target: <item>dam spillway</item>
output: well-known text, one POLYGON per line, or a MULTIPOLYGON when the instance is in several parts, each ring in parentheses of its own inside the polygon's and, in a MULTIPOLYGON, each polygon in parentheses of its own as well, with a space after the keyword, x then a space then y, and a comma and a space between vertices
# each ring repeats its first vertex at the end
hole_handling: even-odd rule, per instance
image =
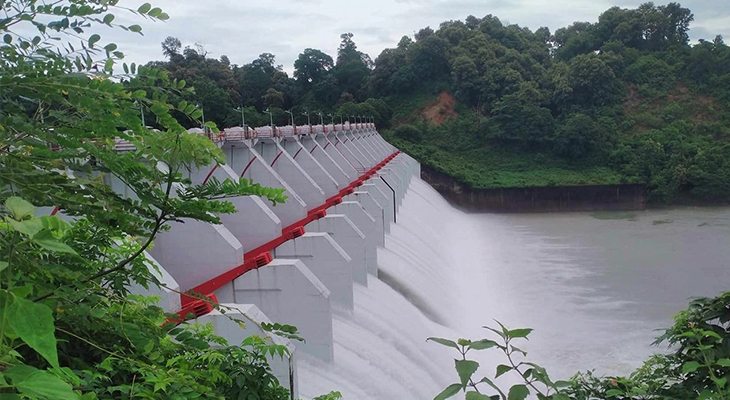
MULTIPOLYGON (((273 206, 255 195, 230 199, 239 212, 222 216, 220 225, 187 220, 158 235, 147 256, 160 272, 160 279, 168 289, 146 291, 136 287, 137 292, 159 295, 165 310, 183 316, 194 314, 199 322, 209 322, 233 345, 251 334, 269 336, 260 326, 270 321, 297 326, 305 342, 294 342, 276 337, 271 339, 288 346, 293 354, 287 359, 271 359, 273 371, 281 383, 291 389, 294 396, 312 397, 318 394, 316 380, 302 379, 312 370, 298 366, 317 365, 324 371, 330 366, 350 365, 353 373, 366 366, 347 356, 359 351, 340 340, 369 334, 357 326, 370 318, 369 327, 377 327, 373 315, 399 309, 398 313, 388 315, 395 329, 384 340, 393 347, 392 360, 416 359, 426 366, 410 380, 391 374, 407 392, 414 389, 422 378, 436 379, 436 370, 428 364, 428 352, 423 353, 423 329, 417 329, 418 323, 437 326, 445 314, 433 297, 406 291, 408 279, 423 277, 422 291, 439 285, 434 259, 433 247, 423 243, 413 249, 423 258, 403 254, 406 229, 419 230, 426 228, 406 216, 420 196, 410 187, 420 174, 420 164, 383 140, 371 123, 290 127, 232 128, 216 134, 194 128, 188 133, 206 135, 226 154, 226 164, 190 170, 187 177, 195 184, 204 184, 210 180, 247 179, 264 186, 284 189, 287 202, 273 206), (210 300, 230 308, 224 315, 210 307, 210 300), (247 321, 244 331, 230 317, 247 321), (419 345, 407 345, 404 338, 418 339, 419 345), (403 222, 395 224, 403 208, 403 222), (410 259, 409 268, 397 267, 410 259)), ((370 370, 390 371, 385 366, 361 353, 370 370)), ((112 180, 108 182, 118 193, 127 194, 123 183, 112 180)), ((117 143, 118 151, 130 151, 129 143, 117 143)), ((383 337, 385 320, 381 319, 378 336, 383 337)), ((420 190, 428 188, 420 181, 420 190)))

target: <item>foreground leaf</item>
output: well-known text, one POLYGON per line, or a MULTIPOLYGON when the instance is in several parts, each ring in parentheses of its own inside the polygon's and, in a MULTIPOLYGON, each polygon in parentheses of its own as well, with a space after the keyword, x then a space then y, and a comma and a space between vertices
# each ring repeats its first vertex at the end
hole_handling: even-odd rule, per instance
POLYGON ((468 360, 455 360, 455 367, 458 374, 460 378, 462 385, 464 389, 472 376, 478 369, 479 365, 476 361, 468 360))
POLYGON ((490 397, 486 395, 475 392, 468 392, 466 395, 466 400, 490 400, 490 397))
POLYGON ((74 392, 71 386, 57 377, 47 372, 39 370, 33 373, 25 379, 14 384, 20 393, 35 398, 39 398, 53 400, 77 400, 81 397, 74 392))
POLYGON ((510 390, 508 394, 508 400, 523 400, 529 395, 529 391, 527 387, 524 385, 515 385, 510 388, 510 390))
POLYGON ((698 362, 694 361, 692 361, 685 363, 682 367, 682 373, 685 374, 691 373, 697 371, 701 366, 698 362))
POLYGON ((431 337, 426 340, 428 341, 433 341, 440 344, 445 346, 454 348, 458 350, 460 350, 459 349, 458 345, 454 341, 446 339, 433 337, 431 337))
POLYGON ((37 233, 32 239, 33 242, 49 251, 60 253, 72 254, 76 255, 77 253, 69 246, 55 239, 49 230, 44 230, 37 233))
POLYGON ((451 397, 458 393, 462 388, 461 384, 452 384, 445 389, 434 398, 434 400, 443 400, 451 397))
POLYGON ((26 217, 31 215, 35 212, 35 208, 32 204, 21 198, 16 196, 12 196, 6 200, 5 205, 8 210, 15 220, 20 221, 26 217))
POLYGON ((51 309, 44 305, 20 298, 15 298, 8 311, 8 323, 15 333, 29 346, 37 352, 43 357, 54 367, 58 368, 59 366, 56 344, 54 321, 51 309))
POLYGON ((478 341, 472 342, 469 346, 469 348, 473 350, 482 350, 487 349, 498 346, 497 342, 487 339, 483 339, 478 341))

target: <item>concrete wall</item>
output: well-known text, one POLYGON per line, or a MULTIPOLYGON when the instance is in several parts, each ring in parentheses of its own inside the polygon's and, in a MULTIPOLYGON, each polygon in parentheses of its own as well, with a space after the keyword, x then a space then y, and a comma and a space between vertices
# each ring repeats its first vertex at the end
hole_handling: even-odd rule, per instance
MULTIPOLYGON (((274 206, 265 199, 249 196, 228 199, 236 206, 238 213, 220 216, 222 225, 216 225, 187 221, 160 235, 151 253, 164 279, 184 291, 195 288, 210 288, 221 302, 241 311, 239 317, 249 322, 243 331, 225 315, 215 311, 198 318, 198 322, 209 322, 233 344, 250 335, 267 335, 257 326, 264 320, 297 326, 306 343, 285 343, 295 351, 296 357, 272 362, 274 372, 283 384, 296 390, 296 358, 304 355, 329 362, 335 358, 332 336, 332 311, 354 312, 354 284, 367 286, 370 279, 377 279, 377 246, 384 246, 384 235, 397 220, 398 208, 415 173, 421 172, 417 163, 385 142, 372 127, 346 125, 309 127, 251 130, 244 139, 241 133, 221 143, 228 164, 190 171, 188 176, 194 184, 203 184, 211 179, 236 181, 244 177, 265 186, 284 188, 289 199, 286 203, 274 206), (264 252, 274 259, 260 265, 251 262, 264 252)), ((177 298, 164 291, 159 293, 166 309, 172 311, 181 305, 177 298)), ((126 188, 117 184, 116 190, 123 194, 126 188)))

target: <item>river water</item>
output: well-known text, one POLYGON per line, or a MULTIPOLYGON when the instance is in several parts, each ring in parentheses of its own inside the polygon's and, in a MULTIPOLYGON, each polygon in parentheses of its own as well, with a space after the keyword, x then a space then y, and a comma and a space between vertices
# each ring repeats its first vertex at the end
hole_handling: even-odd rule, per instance
MULTIPOLYGON (((553 378, 567 379, 576 372, 594 369, 600 375, 629 374, 651 354, 665 349, 652 346, 652 341, 693 296, 712 296, 730 288, 730 208, 685 208, 619 213, 501 214, 467 214, 455 209, 420 179, 414 179, 383 249, 379 249, 380 280, 372 278, 369 287, 357 287, 355 313, 338 312, 335 318, 335 365, 321 365, 305 356, 300 363, 300 383, 303 395, 311 397, 332 389, 341 390, 346 399, 431 399, 445 386, 458 380, 453 370, 453 353, 424 341, 429 336, 489 338, 482 325, 495 325, 495 318, 511 328, 534 327, 530 340, 520 347, 528 351, 530 360, 546 367, 553 378)), ((486 375, 493 375, 494 367, 505 360, 490 352, 478 358, 486 375)))

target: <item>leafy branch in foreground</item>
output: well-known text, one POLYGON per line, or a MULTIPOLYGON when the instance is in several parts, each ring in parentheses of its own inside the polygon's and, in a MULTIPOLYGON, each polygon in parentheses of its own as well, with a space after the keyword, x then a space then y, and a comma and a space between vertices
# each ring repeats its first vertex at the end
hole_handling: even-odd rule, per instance
POLYGON ((545 369, 531 362, 517 359, 526 357, 526 353, 512 344, 515 339, 527 339, 532 329, 518 329, 510 330, 498 323, 499 329, 486 327, 500 338, 498 342, 487 339, 473 342, 465 339, 455 341, 439 338, 427 339, 456 350, 461 355, 454 363, 461 383, 452 384, 436 396, 434 400, 444 400, 465 391, 467 400, 521 400, 532 394, 540 399, 600 400, 604 399, 633 400, 647 399, 656 400, 712 399, 723 400, 730 399, 730 318, 730 291, 713 298, 698 298, 691 301, 689 308, 675 315, 675 324, 656 340, 655 344, 666 343, 672 346, 669 354, 655 354, 639 368, 627 377, 612 376, 598 377, 591 371, 576 374, 570 381, 551 381, 545 369), (476 361, 466 359, 470 351, 495 348, 504 352, 507 362, 497 366, 494 379, 511 372, 518 374, 522 383, 514 385, 505 393, 493 379, 485 377, 480 380, 474 377, 480 366, 476 361), (493 394, 485 394, 484 387, 493 394))
POLYGON ((514 345, 513 341, 519 339, 526 340, 533 329, 516 329, 510 330, 497 321, 499 328, 483 327, 493 332, 499 337, 499 341, 488 339, 473 341, 465 339, 453 340, 432 337, 427 339, 447 347, 453 348, 460 354, 460 358, 455 359, 455 368, 461 382, 449 386, 436 396, 433 400, 443 400, 454 396, 460 392, 464 392, 467 400, 522 400, 532 393, 539 399, 566 400, 570 398, 564 394, 560 393, 560 389, 571 385, 568 381, 552 381, 543 367, 531 362, 517 359, 526 357, 527 353, 514 345), (506 357, 508 364, 501 364, 496 367, 496 373, 493 379, 485 376, 480 379, 474 377, 480 367, 478 362, 467 358, 467 354, 471 351, 481 351, 494 348, 501 350, 506 357), (507 394, 493 381, 509 372, 517 374, 523 382, 510 387, 507 394))
MULTIPOLYGON (((215 335, 212 326, 183 323, 178 326, 165 323, 172 317, 156 304, 159 299, 130 294, 133 284, 145 288, 160 286, 145 252, 159 232, 186 218, 217 223, 219 214, 236 212, 228 197, 257 194, 276 204, 285 200, 282 190, 264 188, 249 181, 212 181, 204 185, 193 185, 184 176, 186 171, 225 162, 222 152, 206 136, 187 133, 180 120, 197 123, 202 112, 186 104, 171 105, 170 96, 189 90, 183 80, 170 79, 164 71, 122 63, 124 74, 114 75, 114 67, 124 56, 113 43, 101 45, 101 36, 92 31, 98 26, 112 26, 140 34, 140 25, 117 25, 114 10, 129 12, 148 19, 167 20, 167 13, 146 3, 135 11, 119 6, 116 0, 60 0, 47 4, 32 0, 0 1, 3 17, 0 21, 0 259, 0 397, 45 400, 134 398, 149 399, 216 399, 246 397, 273 400, 290 398, 272 374, 266 358, 287 356, 289 349, 256 337, 236 346, 215 335), (143 113, 156 130, 141 121, 143 113), (36 30, 36 37, 25 37, 36 30)), ((297 338, 296 328, 276 324, 270 331, 297 338)), ((209 130, 218 131, 214 124, 206 124, 209 130)))

